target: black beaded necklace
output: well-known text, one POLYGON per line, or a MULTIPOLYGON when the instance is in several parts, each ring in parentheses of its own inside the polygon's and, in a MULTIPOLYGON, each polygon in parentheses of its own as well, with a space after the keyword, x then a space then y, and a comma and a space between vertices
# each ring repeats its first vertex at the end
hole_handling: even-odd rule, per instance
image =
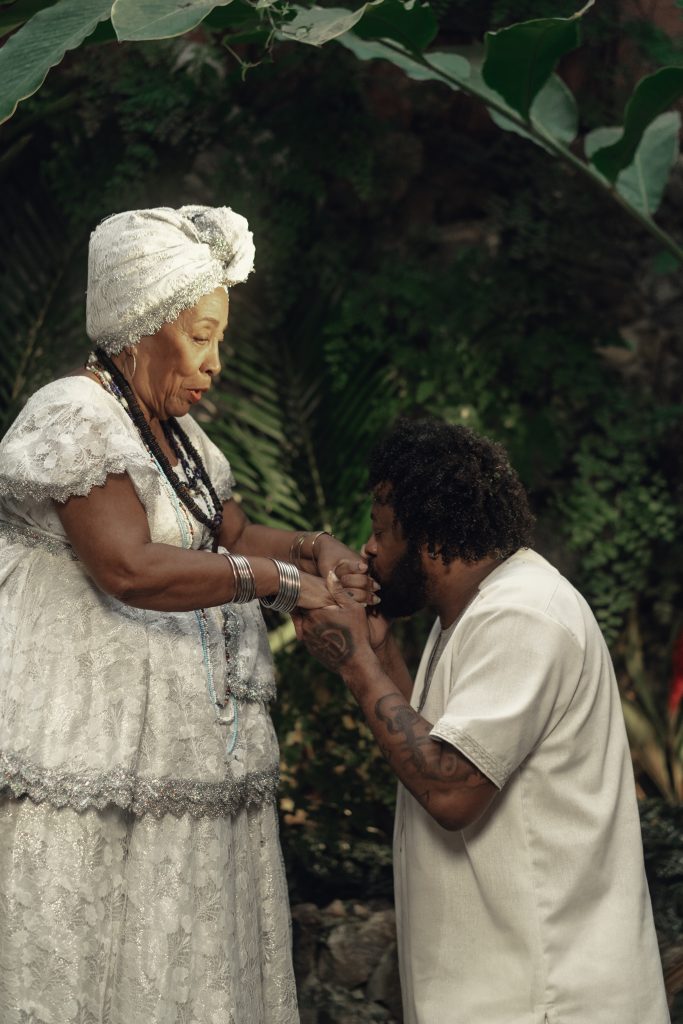
POLYGON ((179 499, 192 515, 211 532, 213 539, 212 547, 215 552, 218 547, 220 530, 223 518, 222 505, 199 454, 185 432, 173 417, 161 422, 165 436, 187 473, 187 456, 194 465, 194 472, 190 473, 192 486, 200 479, 211 499, 215 511, 212 517, 205 513, 191 495, 189 486, 178 478, 152 431, 126 378, 107 354, 100 347, 94 350, 98 361, 111 377, 114 384, 127 403, 128 411, 146 446, 157 462, 179 499))

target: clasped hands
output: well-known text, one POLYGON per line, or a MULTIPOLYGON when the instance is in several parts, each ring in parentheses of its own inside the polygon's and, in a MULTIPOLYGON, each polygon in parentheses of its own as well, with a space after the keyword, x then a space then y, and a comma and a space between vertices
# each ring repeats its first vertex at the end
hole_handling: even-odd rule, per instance
POLYGON ((386 639, 390 623, 374 610, 379 601, 376 592, 378 586, 368 574, 368 562, 342 558, 327 574, 325 579, 326 601, 324 605, 308 609, 299 607, 292 613, 297 639, 305 644, 309 652, 327 668, 341 674, 358 659, 373 658, 386 639))

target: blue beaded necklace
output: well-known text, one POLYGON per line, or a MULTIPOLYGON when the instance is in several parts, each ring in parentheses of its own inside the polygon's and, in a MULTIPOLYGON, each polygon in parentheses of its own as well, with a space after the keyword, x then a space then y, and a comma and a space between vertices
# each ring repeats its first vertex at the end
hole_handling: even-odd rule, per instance
MULTIPOLYGON (((231 716, 226 716, 224 712, 227 702, 219 699, 216 692, 208 646, 208 631, 206 613, 204 608, 193 610, 199 631, 208 694, 218 725, 232 725, 232 730, 226 744, 226 757, 233 753, 237 743, 238 733, 238 705, 235 696, 231 693, 226 694, 231 706, 231 716)), ((164 483, 173 507, 183 547, 189 550, 192 546, 193 532, 190 518, 178 498, 175 487, 169 486, 168 475, 160 464, 154 452, 147 443, 144 444, 164 483)), ((115 379, 114 375, 107 371, 93 354, 86 363, 86 368, 93 372, 101 384, 122 406, 136 425, 135 419, 131 413, 130 403, 115 379)), ((166 435, 183 469, 190 488, 196 489, 202 481, 203 475, 196 464, 193 472, 183 451, 165 430, 166 435)))

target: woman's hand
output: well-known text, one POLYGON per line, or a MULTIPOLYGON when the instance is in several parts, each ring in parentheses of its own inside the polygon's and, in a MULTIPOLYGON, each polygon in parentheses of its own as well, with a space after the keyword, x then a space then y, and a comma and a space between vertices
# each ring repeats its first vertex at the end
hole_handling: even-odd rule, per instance
POLYGON ((362 562, 364 567, 358 571, 367 572, 367 561, 355 551, 335 538, 328 534, 322 534, 314 541, 314 554, 319 576, 326 579, 330 571, 335 571, 336 575, 341 578, 337 567, 343 563, 352 564, 362 562))
MULTIPOLYGON (((363 606, 369 605, 373 606, 379 604, 380 599, 375 592, 380 587, 361 567, 361 562, 340 563, 341 576, 339 582, 347 597, 363 606)), ((308 610, 330 606, 335 603, 330 593, 327 580, 301 571, 301 592, 298 607, 308 610)))
POLYGON ((326 584, 325 580, 305 572, 300 572, 301 588, 299 599, 297 607, 303 610, 310 610, 324 608, 334 603, 326 584))

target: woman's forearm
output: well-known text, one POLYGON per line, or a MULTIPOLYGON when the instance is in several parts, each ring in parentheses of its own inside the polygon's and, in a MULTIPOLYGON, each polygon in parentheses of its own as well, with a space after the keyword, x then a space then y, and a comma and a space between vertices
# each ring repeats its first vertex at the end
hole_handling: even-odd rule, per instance
MULTIPOLYGON (((124 603, 134 607, 160 611, 185 611, 218 605, 231 601, 235 597, 236 585, 232 567, 224 556, 206 551, 191 551, 164 544, 150 543, 137 550, 134 559, 124 559, 106 575, 96 572, 91 572, 100 587, 124 603)), ((277 569, 271 558, 251 557, 249 561, 256 583, 256 596, 261 597, 273 594, 278 590, 279 579, 277 569)))
POLYGON ((302 569, 313 574, 317 573, 316 564, 313 555, 313 538, 316 534, 306 535, 307 531, 286 530, 248 523, 244 528, 237 541, 230 547, 231 551, 248 557, 253 556, 275 558, 285 561, 290 560, 291 553, 296 553, 302 569), (299 545, 297 539, 304 535, 303 543, 299 545))

